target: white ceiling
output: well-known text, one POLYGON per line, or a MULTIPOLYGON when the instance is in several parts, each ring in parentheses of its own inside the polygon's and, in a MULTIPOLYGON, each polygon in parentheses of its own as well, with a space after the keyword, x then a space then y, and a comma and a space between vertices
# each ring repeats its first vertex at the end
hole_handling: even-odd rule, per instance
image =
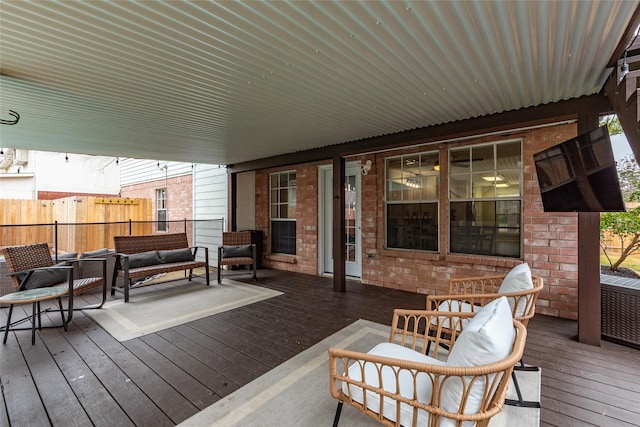
POLYGON ((12 119, 7 110, 14 110, 22 116, 16 126, 0 126, 0 146, 64 152, 218 164, 235 163, 589 95, 600 91, 611 70, 606 67, 640 1, 556 1, 386 2, 382 1, 314 2, 45 1, 3 0, 0 4, 0 119, 12 119))

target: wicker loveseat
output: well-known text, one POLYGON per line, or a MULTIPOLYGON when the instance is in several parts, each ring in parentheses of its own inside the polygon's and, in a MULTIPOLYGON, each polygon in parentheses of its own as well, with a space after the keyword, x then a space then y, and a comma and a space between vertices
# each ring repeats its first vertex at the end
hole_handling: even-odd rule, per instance
POLYGON ((193 269, 203 267, 205 271, 206 285, 210 284, 208 253, 208 248, 204 247, 204 261, 196 261, 196 255, 199 247, 189 247, 186 233, 176 233, 172 234, 130 236, 114 236, 114 241, 117 259, 117 274, 114 274, 111 291, 112 296, 117 291, 122 291, 124 295, 124 301, 129 302, 130 289, 148 284, 144 283, 137 285, 132 284, 132 279, 149 277, 161 273, 167 273, 175 271, 189 271, 187 279, 191 280, 194 276, 193 269), (123 285, 122 290, 116 286, 117 277, 123 277, 123 285))

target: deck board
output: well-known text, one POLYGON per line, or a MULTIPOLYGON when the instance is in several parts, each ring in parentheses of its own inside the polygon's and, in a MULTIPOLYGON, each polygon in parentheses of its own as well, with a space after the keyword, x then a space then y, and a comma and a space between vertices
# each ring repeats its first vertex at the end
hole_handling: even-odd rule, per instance
MULTIPOLYGON (((121 343, 114 339, 82 312, 76 312, 68 333, 59 328, 38 331, 36 345, 31 347, 29 331, 10 332, 8 343, 0 348, 0 379, 4 396, 0 404, 0 426, 39 425, 84 425, 152 426, 173 425, 213 403, 307 348, 360 318, 390 325, 393 308, 424 309, 425 296, 347 281, 346 293, 333 292, 332 279, 273 270, 260 270, 258 285, 281 291, 283 295, 121 343), (72 408, 66 413, 60 413, 58 407, 72 408), (59 388, 63 391, 59 398, 52 392, 59 388)), ((541 426, 621 426, 640 425, 640 351, 603 340, 602 347, 587 346, 576 341, 577 325, 575 321, 538 315, 530 321, 524 359, 526 363, 542 367, 541 426)), ((97 302, 99 293, 79 297, 83 303, 97 302)), ((161 291, 160 285, 133 291, 133 299, 137 293, 161 291)), ((47 313, 45 322, 60 320, 55 313, 47 313)), ((233 276, 237 280, 250 281, 248 274, 233 276)), ((1 309, 0 322, 6 320, 7 310, 1 309)))

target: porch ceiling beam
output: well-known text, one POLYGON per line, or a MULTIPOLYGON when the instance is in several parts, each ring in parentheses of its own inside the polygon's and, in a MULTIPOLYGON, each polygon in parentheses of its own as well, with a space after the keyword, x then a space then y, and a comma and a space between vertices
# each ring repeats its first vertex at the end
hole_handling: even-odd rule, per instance
POLYGON ((450 139, 469 137, 475 135, 505 131, 516 128, 540 125, 544 124, 577 119, 578 113, 595 109, 603 113, 611 112, 610 102, 603 93, 599 93, 574 99, 469 119, 387 135, 338 144, 277 156, 245 162, 229 166, 232 173, 256 170, 331 159, 336 156, 346 156, 366 152, 395 148, 409 145, 440 141, 450 139))

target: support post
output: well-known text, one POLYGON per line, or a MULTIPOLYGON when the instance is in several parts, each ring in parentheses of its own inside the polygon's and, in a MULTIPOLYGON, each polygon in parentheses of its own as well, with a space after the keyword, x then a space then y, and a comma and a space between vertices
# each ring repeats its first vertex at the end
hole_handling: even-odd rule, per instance
MULTIPOLYGON (((599 256, 600 240, 599 228, 600 212, 579 212, 578 217, 578 341, 587 345, 601 346, 601 310, 600 275, 600 261, 599 256)), ((598 127, 599 121, 599 115, 594 111, 578 114, 578 134, 583 134, 598 127)))
POLYGON ((333 250, 333 283, 334 291, 339 292, 346 292, 346 265, 345 246, 346 242, 345 229, 345 159, 339 155, 333 158, 333 223, 334 225, 332 234, 333 250))

